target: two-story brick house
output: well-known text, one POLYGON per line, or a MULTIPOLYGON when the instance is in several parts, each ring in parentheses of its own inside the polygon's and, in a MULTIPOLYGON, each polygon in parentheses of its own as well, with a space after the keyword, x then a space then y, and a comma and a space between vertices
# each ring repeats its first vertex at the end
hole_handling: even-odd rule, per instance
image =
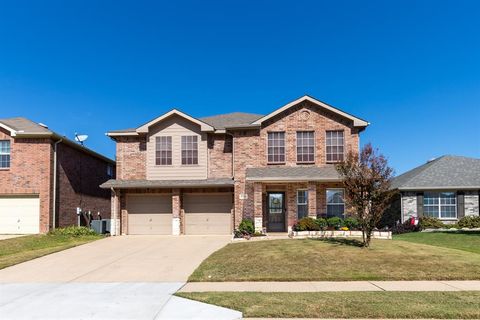
POLYGON ((367 122, 309 96, 304 96, 266 115, 235 113, 202 118, 195 118, 174 109, 145 124, 133 129, 111 131, 106 134, 117 142, 117 179, 106 182, 102 187, 112 189, 112 215, 118 219, 116 234, 230 234, 243 218, 252 218, 257 231, 276 232, 287 232, 298 219, 307 216, 326 216, 343 215, 344 207, 341 181, 334 167, 334 163, 341 161, 349 150, 359 151, 359 134, 368 126, 367 122))
POLYGON ((54 228, 78 224, 77 208, 81 209, 83 218, 85 212, 91 213, 96 219, 100 217, 106 219, 110 218, 110 193, 106 190, 100 188, 99 184, 115 177, 115 162, 73 141, 54 132, 44 125, 37 123, 25 118, 19 118, 0 119, 0 234, 24 234, 45 233, 54 228))

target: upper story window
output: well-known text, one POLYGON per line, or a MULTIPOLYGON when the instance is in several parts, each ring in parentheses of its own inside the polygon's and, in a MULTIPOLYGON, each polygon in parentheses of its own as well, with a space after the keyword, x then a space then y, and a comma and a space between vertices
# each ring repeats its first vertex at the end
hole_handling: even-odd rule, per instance
POLYGON ((170 136, 160 136, 155 138, 155 164, 158 165, 171 165, 172 163, 172 137, 170 136))
POLYGON ((314 152, 315 154, 314 131, 298 131, 297 134, 297 141, 296 139, 297 147, 296 145, 297 151, 297 162, 302 163, 312 163, 315 161, 314 152))
POLYGON ((8 140, 0 140, 0 169, 5 168, 10 168, 10 151, 11 153, 10 146, 10 141, 8 140))
POLYGON ((113 167, 110 163, 109 165, 108 163, 106 173, 109 178, 113 177, 113 167))
POLYGON ((339 130, 337 131, 326 131, 326 162, 340 162, 344 160, 344 132, 339 130))
POLYGON ((327 205, 327 217, 331 217, 335 216, 343 218, 345 209, 344 196, 344 190, 342 189, 327 189, 326 191, 327 205))
POLYGON ((198 137, 196 136, 182 136, 181 139, 182 164, 183 165, 187 165, 198 164, 198 137))
POLYGON ((285 132, 269 132, 268 135, 267 159, 268 163, 285 163, 285 132))
POLYGON ((297 190, 297 213, 298 219, 300 219, 308 216, 308 190, 307 190, 301 189, 303 190, 297 190))
POLYGON ((457 213, 456 196, 455 192, 425 192, 423 200, 424 215, 441 219, 449 219, 457 217, 457 213))

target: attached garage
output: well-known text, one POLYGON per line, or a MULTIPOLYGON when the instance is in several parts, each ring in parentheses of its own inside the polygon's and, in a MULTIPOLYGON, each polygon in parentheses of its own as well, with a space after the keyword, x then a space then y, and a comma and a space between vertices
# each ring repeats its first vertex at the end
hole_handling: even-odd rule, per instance
POLYGON ((168 235, 172 234, 172 199, 170 194, 164 195, 128 195, 126 199, 126 207, 128 214, 128 234, 137 235, 168 235))
POLYGON ((194 194, 183 194, 183 206, 185 213, 185 234, 190 235, 228 234, 232 234, 232 218, 231 213, 233 202, 233 197, 232 193, 216 193, 214 194, 200 193, 194 194))
POLYGON ((0 234, 34 234, 39 233, 40 219, 40 202, 38 196, 0 196, 0 234))

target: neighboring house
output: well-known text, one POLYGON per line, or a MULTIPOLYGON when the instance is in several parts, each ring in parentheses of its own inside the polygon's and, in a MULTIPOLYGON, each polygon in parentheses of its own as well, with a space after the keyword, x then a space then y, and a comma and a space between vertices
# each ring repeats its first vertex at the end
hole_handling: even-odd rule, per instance
POLYGON ((175 109, 168 112, 151 121, 136 128, 107 132, 108 136, 117 142, 117 180, 111 180, 101 186, 112 190, 112 216, 120 221, 116 229, 117 234, 231 234, 244 218, 252 218, 256 231, 277 232, 287 232, 298 219, 307 216, 342 216, 345 210, 341 180, 334 167, 335 163, 343 160, 348 151, 358 152, 360 132, 368 126, 367 122, 309 96, 304 96, 266 115, 234 113, 202 118, 195 118, 175 109))
POLYGON ((110 193, 106 190, 99 188, 100 184, 115 177, 115 162, 52 131, 44 125, 20 118, 0 119, 0 234, 24 234, 45 233, 54 228, 78 224, 77 208, 81 209, 84 213, 90 211, 98 220, 98 213, 104 218, 110 218, 110 193))
POLYGON ((401 217, 402 223, 411 217, 420 218, 418 217, 426 216, 438 218, 447 223, 449 222, 453 223, 465 216, 479 216, 480 165, 480 159, 446 155, 430 161, 425 164, 407 172, 397 177, 393 180, 392 187, 398 189, 401 195, 401 217))

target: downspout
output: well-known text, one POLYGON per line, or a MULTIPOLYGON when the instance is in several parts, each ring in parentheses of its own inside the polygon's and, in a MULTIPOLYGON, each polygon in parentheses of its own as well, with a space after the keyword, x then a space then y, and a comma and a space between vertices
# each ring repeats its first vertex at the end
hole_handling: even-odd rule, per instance
POLYGON ((53 220, 52 225, 52 229, 56 229, 56 204, 57 192, 56 188, 57 184, 57 145, 63 141, 63 139, 60 139, 54 143, 54 154, 53 175, 53 205, 52 216, 53 220))

